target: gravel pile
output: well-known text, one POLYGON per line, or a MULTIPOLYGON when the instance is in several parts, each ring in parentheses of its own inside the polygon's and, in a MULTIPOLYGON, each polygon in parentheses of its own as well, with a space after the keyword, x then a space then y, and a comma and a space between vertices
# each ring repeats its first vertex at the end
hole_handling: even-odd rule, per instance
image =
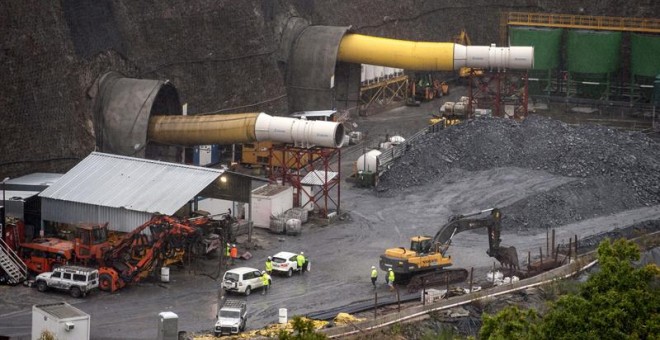
POLYGON ((479 171, 503 167, 515 167, 546 171, 553 174, 574 178, 574 180, 553 190, 528 198, 504 209, 504 225, 545 228, 628 209, 660 203, 660 145, 641 133, 613 129, 597 125, 572 126, 550 118, 533 115, 521 122, 497 118, 484 118, 470 121, 436 133, 427 134, 410 145, 408 151, 381 178, 377 190, 383 195, 421 186, 440 179, 445 175, 457 170, 479 171))

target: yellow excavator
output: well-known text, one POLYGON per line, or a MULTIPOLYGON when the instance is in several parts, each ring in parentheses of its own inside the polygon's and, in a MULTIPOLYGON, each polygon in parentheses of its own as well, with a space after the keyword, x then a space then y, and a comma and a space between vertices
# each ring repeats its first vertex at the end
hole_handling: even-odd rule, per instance
POLYGON ((488 228, 489 248, 486 253, 490 256, 495 258, 504 266, 509 266, 513 268, 518 268, 518 258, 516 249, 512 247, 500 247, 501 212, 497 207, 477 212, 464 215, 457 215, 450 218, 448 223, 441 227, 434 237, 426 236, 415 236, 411 238, 410 248, 401 247, 388 249, 380 256, 380 268, 386 271, 392 268, 399 282, 409 281, 408 289, 412 290, 418 289, 425 285, 427 286, 448 282, 461 282, 468 278, 468 271, 463 268, 447 268, 453 265, 451 256, 445 255, 455 234, 465 231, 484 227, 488 228))

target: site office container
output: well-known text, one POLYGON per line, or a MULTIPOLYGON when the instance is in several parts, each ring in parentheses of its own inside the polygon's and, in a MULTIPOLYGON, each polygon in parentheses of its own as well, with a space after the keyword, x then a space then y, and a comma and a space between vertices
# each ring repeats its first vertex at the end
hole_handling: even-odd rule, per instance
POLYGON ((31 339, 35 340, 40 338, 44 332, 48 332, 53 335, 55 339, 80 340, 85 340, 90 339, 90 315, 64 302, 50 304, 34 305, 32 309, 32 332, 31 339))
POLYGON ((293 207, 293 187, 271 184, 255 189, 252 193, 252 201, 253 221, 255 227, 270 228, 270 216, 278 216, 293 207))

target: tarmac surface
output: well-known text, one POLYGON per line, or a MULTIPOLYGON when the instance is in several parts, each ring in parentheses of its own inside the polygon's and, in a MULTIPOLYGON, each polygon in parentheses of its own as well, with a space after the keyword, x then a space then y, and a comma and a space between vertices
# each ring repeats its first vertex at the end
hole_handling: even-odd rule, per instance
MULTIPOLYGON (((274 235, 257 228, 252 238, 258 249, 250 250, 253 259, 238 262, 237 266, 246 266, 262 269, 265 258, 280 251, 305 252, 312 264, 310 272, 288 278, 273 275, 273 285, 265 297, 259 290, 247 297, 249 316, 247 329, 256 329, 278 321, 279 308, 286 308, 289 317, 341 306, 373 297, 374 290, 369 279, 370 267, 378 264, 378 257, 386 248, 409 245, 409 237, 420 234, 433 234, 452 215, 495 207, 504 208, 529 197, 550 191, 567 183, 573 179, 544 171, 510 167, 502 167, 479 171, 464 171, 410 190, 391 192, 386 196, 376 196, 372 190, 356 188, 342 180, 340 217, 331 225, 304 226, 300 236, 274 235)), ((179 316, 179 330, 197 334, 211 331, 215 320, 219 292, 218 258, 211 258, 180 268, 171 268, 169 283, 142 283, 125 288, 114 294, 98 292, 84 299, 74 299, 63 293, 51 292, 44 294, 32 288, 0 286, 0 335, 20 339, 29 337, 31 330, 31 309, 33 305, 65 301, 91 315, 91 338, 96 339, 134 339, 157 338, 157 313, 170 310, 179 316)), ((425 127, 430 113, 437 110, 445 98, 417 107, 400 107, 377 115, 357 118, 358 131, 368 130, 367 140, 362 144, 342 149, 343 179, 349 174, 352 163, 366 147, 375 146, 387 136, 399 134, 405 137, 425 127)), ((576 235, 581 238, 642 221, 660 219, 660 206, 655 205, 619 212, 613 215, 589 216, 578 222, 560 227, 557 237, 558 241, 576 235)), ((449 250, 456 267, 475 268, 475 278, 485 278, 485 272, 493 265, 493 259, 486 255, 487 237, 484 232, 472 231, 456 235, 449 250)), ((502 232, 503 244, 516 246, 520 257, 528 251, 534 252, 546 243, 546 229, 520 229, 510 228, 502 232)), ((377 290, 380 296, 389 294, 381 271, 377 290)), ((241 236, 238 243, 240 249, 246 237, 241 236)))

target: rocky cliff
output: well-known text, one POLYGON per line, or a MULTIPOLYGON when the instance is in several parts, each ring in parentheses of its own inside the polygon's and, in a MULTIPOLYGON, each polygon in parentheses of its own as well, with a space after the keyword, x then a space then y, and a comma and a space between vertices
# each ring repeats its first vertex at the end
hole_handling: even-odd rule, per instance
POLYGON ((87 1, 65 0, 57 1, 11 0, 0 3, 0 34, 3 38, 0 50, 0 65, 3 81, 0 85, 0 146, 0 176, 15 176, 38 171, 66 171, 96 147, 91 112, 95 93, 94 80, 107 71, 117 71, 129 77, 167 79, 177 86, 182 103, 188 103, 189 113, 266 111, 272 114, 288 113, 284 72, 286 65, 276 59, 282 27, 292 17, 301 17, 316 25, 351 25, 356 32, 414 40, 447 41, 463 27, 469 32, 475 45, 499 42, 500 15, 501 11, 523 11, 647 17, 658 17, 660 10, 654 0, 620 1, 585 1, 477 0, 473 1, 401 0, 344 1, 330 0, 249 0, 149 1, 103 0, 87 1))

